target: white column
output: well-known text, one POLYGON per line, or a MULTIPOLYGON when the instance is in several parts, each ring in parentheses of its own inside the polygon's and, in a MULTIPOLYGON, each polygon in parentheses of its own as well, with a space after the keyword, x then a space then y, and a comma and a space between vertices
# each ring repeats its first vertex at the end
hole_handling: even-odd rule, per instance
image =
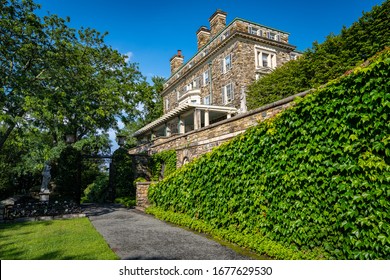
POLYGON ((227 119, 230 119, 231 117, 231 113, 228 113, 227 115, 227 119))
POLYGON ((170 135, 171 137, 171 130, 167 123, 165 125, 165 136, 169 137, 170 135))
POLYGON ((205 127, 208 126, 209 126, 209 111, 207 108, 204 112, 205 125, 204 123, 205 127))
POLYGON ((194 129, 195 130, 197 130, 199 128, 198 125, 197 111, 199 110, 195 109, 193 115, 194 129))
POLYGON ((178 123, 179 129, 179 134, 184 134, 185 132, 185 127, 184 122, 181 118, 181 116, 179 116, 179 125, 178 123))
POLYGON ((199 109, 195 109, 194 112, 194 130, 201 128, 201 111, 199 109))

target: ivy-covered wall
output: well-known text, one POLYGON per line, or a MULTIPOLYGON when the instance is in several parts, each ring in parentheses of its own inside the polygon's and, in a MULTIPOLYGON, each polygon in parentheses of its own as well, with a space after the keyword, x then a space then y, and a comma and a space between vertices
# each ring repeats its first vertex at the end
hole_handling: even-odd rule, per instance
POLYGON ((180 213, 193 220, 200 220, 215 229, 230 230, 244 234, 261 235, 266 240, 270 240, 293 250, 308 251, 319 249, 326 252, 326 257, 340 259, 390 259, 390 82, 389 78, 390 64, 390 49, 385 49, 368 67, 355 69, 352 73, 328 84, 298 101, 295 106, 276 117, 261 124, 179 169, 174 175, 150 187, 149 200, 161 211, 180 213))
POLYGON ((173 173, 176 169, 177 162, 177 158, 176 151, 174 150, 167 150, 155 154, 151 156, 150 162, 151 176, 152 181, 158 181, 168 176, 173 173))

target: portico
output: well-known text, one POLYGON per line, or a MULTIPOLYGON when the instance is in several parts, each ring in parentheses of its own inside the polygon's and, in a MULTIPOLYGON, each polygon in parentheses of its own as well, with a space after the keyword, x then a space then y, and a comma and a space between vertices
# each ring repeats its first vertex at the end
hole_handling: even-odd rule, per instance
POLYGON ((181 104, 177 107, 158 119, 140 129, 134 133, 135 137, 139 138, 141 144, 160 137, 168 137, 179 134, 182 134, 205 127, 209 126, 209 125, 222 120, 231 118, 234 115, 238 113, 238 109, 232 107, 198 104, 187 102, 181 104))

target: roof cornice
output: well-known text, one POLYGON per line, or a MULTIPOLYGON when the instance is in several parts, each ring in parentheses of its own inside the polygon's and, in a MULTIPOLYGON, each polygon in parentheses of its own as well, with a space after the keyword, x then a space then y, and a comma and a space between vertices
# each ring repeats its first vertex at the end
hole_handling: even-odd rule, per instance
MULTIPOLYGON (((236 38, 240 37, 256 41, 257 42, 266 44, 293 51, 295 50, 296 46, 281 42, 266 38, 240 31, 234 31, 230 36, 223 41, 216 47, 203 57, 190 69, 180 76, 183 77, 187 76, 194 72, 201 65, 216 53, 229 43, 236 39, 236 38)), ((174 81, 166 88, 161 92, 162 97, 173 88, 178 83, 183 79, 179 78, 174 81)), ((168 78, 167 82, 192 60, 197 55, 202 51, 204 47, 198 51, 189 61, 182 66, 169 78, 168 78)), ((219 34, 214 37, 214 39, 221 35, 219 34)), ((212 42, 211 40, 209 44, 212 42)))
MULTIPOLYGON (((167 80, 167 82, 174 76, 183 68, 194 58, 212 43, 216 39, 229 28, 235 23, 235 22, 240 21, 255 25, 278 32, 285 33, 283 34, 290 35, 290 33, 274 28, 254 22, 240 18, 237 17, 234 19, 227 25, 218 33, 215 36, 211 38, 209 42, 203 46, 184 64, 173 73, 171 75, 167 80)), ((283 43, 286 45, 292 46, 293 45, 283 43)), ((203 26, 197 30, 200 31, 200 30, 203 26)), ((268 41, 267 37, 262 39, 267 39, 268 41)), ((296 48, 294 45, 294 49, 296 48)), ((274 40, 269 40, 272 41, 274 40)))

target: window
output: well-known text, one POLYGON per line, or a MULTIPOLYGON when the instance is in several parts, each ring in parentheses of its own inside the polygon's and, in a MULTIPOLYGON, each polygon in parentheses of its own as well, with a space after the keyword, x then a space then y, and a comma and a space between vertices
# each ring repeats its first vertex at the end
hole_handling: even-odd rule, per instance
POLYGON ((165 109, 168 110, 169 110, 169 101, 168 97, 165 101, 165 109))
POLYGON ((230 30, 227 30, 224 34, 223 32, 222 39, 223 40, 229 36, 230 34, 230 30))
POLYGON ((203 75, 203 85, 205 85, 209 83, 209 70, 208 70, 204 72, 203 75))
POLYGON ((225 73, 229 71, 232 67, 231 59, 232 55, 230 54, 224 58, 222 65, 222 72, 225 73))
POLYGON ((277 33, 272 32, 268 32, 268 37, 269 39, 279 41, 279 35, 275 34, 277 33))
POLYGON ((248 31, 249 33, 255 35, 262 36, 262 33, 260 29, 256 27, 250 26, 249 25, 248 31))
POLYGON ((297 59, 297 55, 295 54, 290 54, 290 60, 296 60, 297 59))
POLYGON ((204 97, 203 101, 204 105, 211 105, 210 95, 209 95, 205 97, 204 97))
POLYGON ((222 88, 222 103, 225 105, 229 103, 231 103, 234 98, 233 85, 230 83, 223 87, 222 88))
POLYGON ((273 69, 276 68, 276 55, 275 53, 261 50, 257 50, 256 61, 258 69, 260 67, 269 68, 273 69))

